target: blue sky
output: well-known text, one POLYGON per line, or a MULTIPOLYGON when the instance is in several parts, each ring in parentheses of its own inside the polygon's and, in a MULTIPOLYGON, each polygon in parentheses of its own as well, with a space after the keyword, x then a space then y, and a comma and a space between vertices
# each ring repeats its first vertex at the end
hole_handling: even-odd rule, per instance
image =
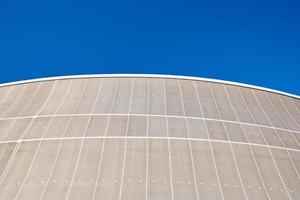
POLYGON ((300 95, 300 4, 298 0, 275 0, 271 1, 261 0, 233 0, 189 1, 167 0, 135 1, 131 0, 123 1, 112 0, 106 1, 96 0, 77 1, 57 0, 0 0, 0 82, 4 82, 50 76, 78 74, 107 73, 154 73, 188 75, 220 79, 259 85, 300 95))

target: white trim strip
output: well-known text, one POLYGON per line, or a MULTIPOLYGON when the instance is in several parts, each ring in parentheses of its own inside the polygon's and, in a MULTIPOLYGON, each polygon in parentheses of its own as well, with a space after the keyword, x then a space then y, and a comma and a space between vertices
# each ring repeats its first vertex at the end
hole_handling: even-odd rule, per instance
POLYGON ((281 91, 264 87, 257 86, 249 84, 241 83, 230 81, 221 80, 209 78, 205 78, 189 76, 172 75, 156 74, 86 74, 84 75, 75 75, 63 76, 59 76, 40 78, 25 80, 11 82, 5 83, 0 84, 0 87, 10 86, 20 84, 21 84, 44 81, 58 80, 69 79, 92 78, 162 78, 175 79, 192 80, 209 82, 218 83, 243 87, 261 90, 275 93, 291 97, 298 99, 300 99, 300 96, 286 92, 281 91))
MULTIPOLYGON (((33 138, 21 139, 23 138, 12 140, 0 140, 0 144, 11 143, 16 142, 25 141, 48 140, 50 139, 51 141, 52 137, 48 137, 50 138, 33 138)), ((270 145, 266 145, 264 146, 269 146, 271 147, 285 149, 295 151, 300 151, 300 149, 288 148, 289 147, 276 146, 270 145)), ((82 138, 80 137, 60 137, 62 138, 53 137, 54 138, 59 139, 78 138, 82 138)), ((196 140, 200 138, 181 138, 183 139, 187 139, 196 140)), ((107 136, 107 138, 113 138, 113 136, 107 136)), ((169 137, 170 139, 175 138, 179 138, 177 137, 169 137)), ((233 143, 237 143, 239 142, 234 141, 230 141, 233 143)), ((254 143, 249 143, 249 144, 253 145, 257 145, 254 143)), ((85 138, 94 138, 89 136, 85 138)), ((160 116, 163 118, 165 118, 165 116, 160 116)), ((143 137, 140 138, 148 138, 143 136, 143 137)), ((51 124, 51 120, 49 123, 51 124)), ((152 138, 156 138, 158 137, 154 137, 152 138)), ((71 121, 70 118, 69 121, 71 121)), ((240 124, 242 123, 237 123, 240 124)), ((96 135, 95 137, 97 138, 96 135)), ((130 137, 132 136, 127 136, 130 137)), ((148 137, 151 138, 153 137, 148 137)), ((256 144, 259 145, 261 144, 256 144)), ((245 144, 247 144, 246 142, 245 144)), ((68 128, 68 125, 67 126, 68 128)))
MULTIPOLYGON (((284 150, 292 151, 296 152, 300 152, 300 149, 286 148, 287 147, 274 146, 262 144, 250 143, 234 141, 217 140, 213 139, 199 138, 191 138, 171 137, 157 137, 153 136, 149 137, 139 136, 128 136, 125 138, 130 139, 160 139, 179 140, 184 140, 199 141, 203 141, 223 143, 240 144, 256 146, 268 148, 274 148, 284 150)), ((5 143, 19 143, 26 142, 43 141, 62 140, 66 140, 85 139, 123 139, 126 137, 124 136, 88 136, 86 137, 72 137, 54 138, 56 137, 50 138, 44 138, 32 139, 14 140, 6 141, 5 143)), ((0 142, 0 144, 1 144, 5 142, 0 142)))
POLYGON ((145 194, 146 192, 145 200, 148 200, 148 184, 149 168, 149 143, 148 139, 149 135, 149 107, 150 103, 148 102, 150 102, 149 98, 150 94, 150 82, 148 78, 147 81, 147 109, 146 114, 147 112, 147 116, 146 120, 147 118, 146 133, 147 138, 146 141, 146 167, 145 188, 145 194))
POLYGON ((196 119, 202 120, 213 121, 223 122, 236 123, 241 124, 254 126, 273 129, 274 128, 278 130, 286 131, 300 134, 300 131, 270 126, 252 123, 236 121, 226 120, 222 119, 218 119, 202 117, 183 116, 175 115, 169 115, 149 114, 138 114, 132 113, 128 114, 124 113, 91 113, 89 114, 63 114, 43 115, 28 116, 20 117, 16 117, 0 118, 0 121, 5 120, 27 119, 36 118, 43 118, 50 117, 48 118, 55 117, 65 117, 84 116, 125 116, 129 115, 130 116, 155 117, 159 117, 164 118, 164 117, 177 118, 196 119))

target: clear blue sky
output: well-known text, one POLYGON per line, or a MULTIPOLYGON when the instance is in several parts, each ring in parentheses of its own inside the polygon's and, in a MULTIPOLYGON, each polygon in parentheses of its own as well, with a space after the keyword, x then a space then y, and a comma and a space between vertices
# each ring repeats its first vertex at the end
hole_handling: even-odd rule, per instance
POLYGON ((270 1, 262 0, 219 0, 203 1, 153 0, 149 1, 137 0, 118 1, 114 0, 105 1, 97 0, 73 1, 59 0, 0 0, 0 82, 4 82, 41 77, 76 74, 109 73, 152 73, 188 75, 221 79, 247 83, 276 89, 300 95, 300 0, 274 0, 270 1))

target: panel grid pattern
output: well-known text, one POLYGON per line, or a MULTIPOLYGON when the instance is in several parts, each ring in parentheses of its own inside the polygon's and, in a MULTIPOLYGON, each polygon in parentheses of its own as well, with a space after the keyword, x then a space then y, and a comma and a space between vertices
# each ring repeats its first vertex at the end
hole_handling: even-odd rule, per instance
POLYGON ((261 90, 234 85, 206 81, 156 77, 129 77, 83 78, 41 81, 0 87, 0 199, 92 199, 110 199, 114 200, 133 199, 157 200, 162 199, 197 199, 201 200, 212 199, 228 200, 241 199, 297 200, 300 194, 300 99, 261 90))

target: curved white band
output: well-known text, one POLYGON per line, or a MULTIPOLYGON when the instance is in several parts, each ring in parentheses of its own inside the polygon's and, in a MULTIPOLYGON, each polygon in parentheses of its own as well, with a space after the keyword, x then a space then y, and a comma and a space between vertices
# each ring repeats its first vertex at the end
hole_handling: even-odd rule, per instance
POLYGON ((252 84, 247 84, 229 81, 215 79, 198 77, 188 76, 173 75, 155 74, 86 74, 84 75, 77 75, 61 76, 49 77, 33 79, 19 81, 4 83, 0 84, 0 87, 8 86, 27 83, 46 81, 53 80, 71 79, 90 78, 114 78, 112 77, 119 78, 131 78, 129 77, 136 78, 162 78, 177 79, 190 80, 203 81, 210 82, 219 83, 244 87, 256 89, 275 93, 295 98, 300 99, 300 96, 293 94, 281 91, 263 87, 251 85, 252 84))

